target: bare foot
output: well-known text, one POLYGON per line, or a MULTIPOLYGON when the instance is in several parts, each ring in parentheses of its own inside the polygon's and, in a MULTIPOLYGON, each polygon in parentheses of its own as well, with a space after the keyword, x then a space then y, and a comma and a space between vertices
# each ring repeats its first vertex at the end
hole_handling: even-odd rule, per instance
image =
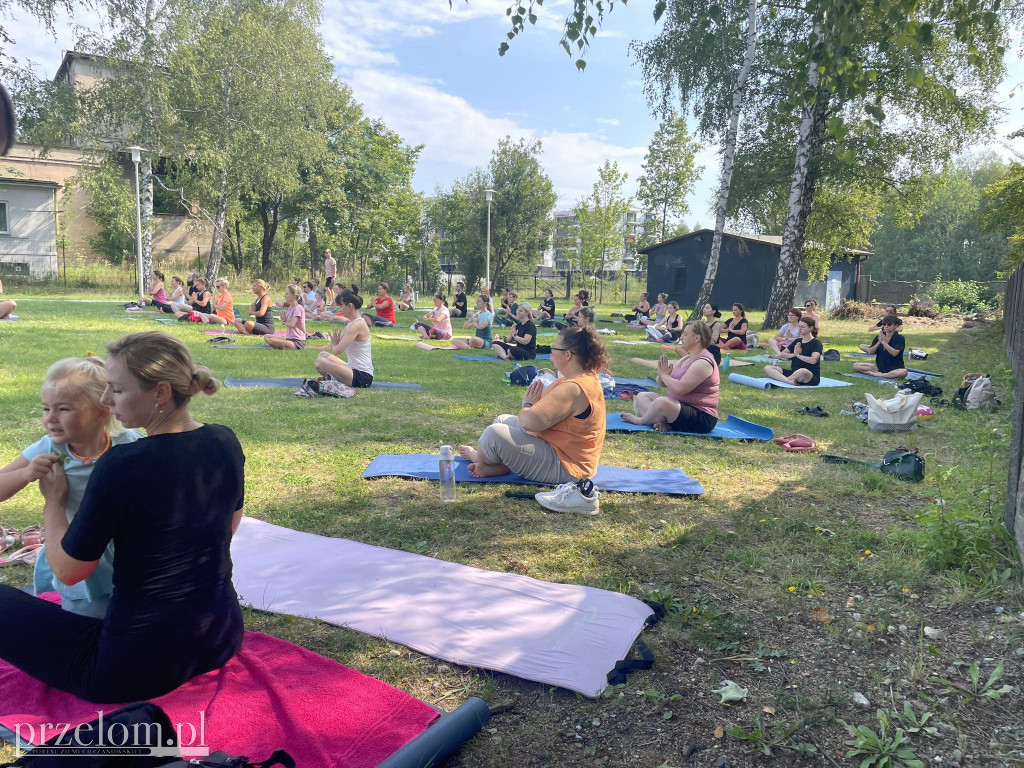
POLYGON ((457 451, 460 457, 470 462, 479 462, 482 460, 478 451, 470 446, 468 445, 459 445, 457 451))
POLYGON ((468 465, 468 470, 472 476, 480 478, 502 475, 506 474, 510 471, 507 466, 503 464, 491 464, 478 461, 468 465))
POLYGON ((651 425, 654 430, 658 432, 669 432, 669 426, 667 422, 663 421, 659 421, 651 425))
POLYGON ((629 413, 622 412, 620 415, 623 421, 636 425, 641 425, 642 421, 639 416, 629 413))

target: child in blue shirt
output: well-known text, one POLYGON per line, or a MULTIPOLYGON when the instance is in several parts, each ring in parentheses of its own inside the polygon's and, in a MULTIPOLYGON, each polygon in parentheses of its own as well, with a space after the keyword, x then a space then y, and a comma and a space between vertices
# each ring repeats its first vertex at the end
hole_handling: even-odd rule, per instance
MULTIPOLYGON (((143 435, 136 430, 124 430, 101 400, 106 384, 103 360, 89 358, 65 358, 51 365, 44 380, 41 395, 45 436, 22 451, 20 456, 0 471, 0 501, 6 500, 50 472, 55 463, 61 463, 67 477, 68 491, 66 510, 69 523, 77 512, 96 461, 113 446, 136 441, 143 435)), ((53 591, 60 592, 64 609, 89 617, 103 618, 113 589, 113 545, 109 544, 94 573, 78 584, 67 587, 56 578, 49 567, 44 546, 36 553, 34 577, 34 594, 53 591)))

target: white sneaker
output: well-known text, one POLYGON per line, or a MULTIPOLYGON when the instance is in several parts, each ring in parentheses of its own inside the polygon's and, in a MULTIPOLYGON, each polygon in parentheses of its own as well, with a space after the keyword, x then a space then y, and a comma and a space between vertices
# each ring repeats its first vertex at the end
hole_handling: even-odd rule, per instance
POLYGON ((554 490, 536 493, 535 498, 540 505, 551 511, 595 515, 599 513, 599 493, 595 486, 591 496, 585 496, 580 490, 578 484, 574 481, 558 485, 554 490))

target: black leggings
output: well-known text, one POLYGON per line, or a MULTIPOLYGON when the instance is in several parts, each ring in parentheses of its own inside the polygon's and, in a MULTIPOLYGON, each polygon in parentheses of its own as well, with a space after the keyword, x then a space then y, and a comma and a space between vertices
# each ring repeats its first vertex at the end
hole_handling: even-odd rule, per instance
POLYGON ((536 358, 536 351, 517 345, 509 344, 505 342, 494 342, 492 347, 502 347, 514 360, 527 360, 536 358))
POLYGON ((153 306, 157 308, 166 313, 173 314, 174 309, 168 304, 164 303, 153 300, 152 302, 153 306))
POLYGON ((266 324, 257 322, 254 322, 253 327, 251 331, 252 335, 273 335, 275 331, 273 323, 266 324))
POLYGON ((7 585, 0 585, 0 614, 3 618, 3 630, 0 634, 0 658, 46 684, 92 702, 119 703, 149 699, 168 693, 196 675, 218 668, 228 661, 241 644, 240 611, 236 630, 225 614, 223 625, 226 633, 235 629, 238 638, 231 637, 230 647, 211 658, 198 658, 208 654, 196 653, 181 634, 173 631, 136 638, 121 638, 103 630, 103 620, 78 615, 7 585))

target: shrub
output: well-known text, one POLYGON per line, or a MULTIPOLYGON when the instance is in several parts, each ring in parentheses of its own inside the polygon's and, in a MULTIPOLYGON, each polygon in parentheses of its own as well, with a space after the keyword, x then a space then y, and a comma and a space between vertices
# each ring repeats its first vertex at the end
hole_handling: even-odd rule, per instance
POLYGON ((840 305, 831 310, 828 315, 828 319, 843 320, 869 319, 875 316, 875 310, 871 305, 854 300, 846 300, 840 305))
POLYGON ((908 306, 907 315, 913 317, 924 317, 934 319, 940 316, 940 311, 934 302, 914 295, 908 306))
POLYGON ((945 312, 951 312, 965 314, 992 309, 994 305, 994 298, 989 290, 975 282, 956 279, 944 282, 938 277, 931 287, 930 293, 933 301, 945 312))

